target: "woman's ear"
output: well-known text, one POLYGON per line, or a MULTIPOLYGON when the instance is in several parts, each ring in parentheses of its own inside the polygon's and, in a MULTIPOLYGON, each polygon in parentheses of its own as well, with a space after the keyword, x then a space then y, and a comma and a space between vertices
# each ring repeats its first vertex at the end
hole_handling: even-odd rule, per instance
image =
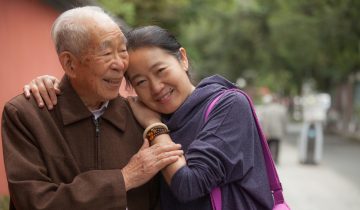
POLYGON ((187 56, 185 48, 182 47, 179 49, 181 57, 181 61, 180 61, 185 71, 188 71, 189 65, 187 56))
POLYGON ((59 56, 59 59, 63 69, 64 69, 66 75, 70 77, 70 78, 74 78, 76 75, 76 71, 75 71, 78 60, 73 54, 67 51, 63 51, 65 52, 61 52, 59 56))

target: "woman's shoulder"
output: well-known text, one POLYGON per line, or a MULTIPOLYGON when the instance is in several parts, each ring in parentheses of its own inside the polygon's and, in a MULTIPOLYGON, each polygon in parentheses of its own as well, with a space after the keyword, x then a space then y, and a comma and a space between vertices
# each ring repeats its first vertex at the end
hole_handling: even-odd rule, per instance
POLYGON ((241 107, 246 108, 250 108, 250 105, 249 100, 247 95, 245 95, 246 93, 237 89, 231 89, 229 90, 225 90, 220 97, 219 104, 227 104, 227 103, 241 107))

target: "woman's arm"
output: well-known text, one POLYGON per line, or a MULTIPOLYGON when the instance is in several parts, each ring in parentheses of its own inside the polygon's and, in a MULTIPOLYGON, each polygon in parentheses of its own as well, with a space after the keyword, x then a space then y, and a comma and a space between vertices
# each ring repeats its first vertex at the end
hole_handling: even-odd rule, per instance
MULTIPOLYGON (((159 114, 148 108, 140 101, 139 101, 137 97, 128 97, 128 100, 131 107, 136 118, 141 125, 145 128, 152 125, 152 124, 161 122, 160 118, 160 114, 159 114)), ((183 155, 177 160, 177 161, 169 165, 162 169, 162 173, 166 181, 169 185, 171 184, 171 180, 174 174, 182 167, 186 165, 186 161, 183 155)), ((164 134, 157 136, 155 139, 150 142, 151 146, 166 144, 174 144, 174 143, 168 134, 164 134)))
MULTIPOLYGON (((171 164, 162 169, 162 173, 165 180, 168 184, 169 186, 171 183, 172 178, 177 171, 181 168, 186 165, 186 161, 184 155, 181 155, 177 161, 171 164)), ((165 144, 174 144, 174 143, 168 134, 158 135, 153 141, 150 142, 151 145, 155 145, 160 144, 158 145, 165 144)))
MULTIPOLYGON (((229 93, 222 97, 212 110, 207 121, 201 128, 201 129, 188 147, 186 153, 186 159, 187 165, 179 170, 172 178, 170 187, 174 196, 180 201, 185 202, 191 201, 209 194, 214 187, 221 186, 234 182, 245 184, 252 183, 252 187, 267 182, 266 176, 263 176, 262 165, 261 161, 262 159, 261 146, 254 122, 249 104, 245 97, 237 93, 229 93)), ((198 119, 201 125, 204 119, 198 119)))
MULTIPOLYGON (((175 197, 182 202, 188 202, 209 194, 214 187, 240 180, 245 176, 258 172, 263 173, 258 167, 262 163, 257 163, 261 158, 261 148, 251 110, 246 98, 236 93, 229 93, 220 100, 210 113, 208 120, 189 146, 186 152, 186 161, 183 156, 175 162, 162 169, 162 173, 166 181, 169 185, 175 197), (253 168, 257 165, 256 169, 253 168)), ((161 122, 159 114, 149 109, 135 98, 129 98, 129 102, 136 117, 140 123, 145 128, 154 123, 161 122)), ((173 144, 172 140, 168 134, 163 134, 156 137, 151 143, 152 145, 163 144, 173 144)), ((258 183, 266 183, 266 179, 258 183)))

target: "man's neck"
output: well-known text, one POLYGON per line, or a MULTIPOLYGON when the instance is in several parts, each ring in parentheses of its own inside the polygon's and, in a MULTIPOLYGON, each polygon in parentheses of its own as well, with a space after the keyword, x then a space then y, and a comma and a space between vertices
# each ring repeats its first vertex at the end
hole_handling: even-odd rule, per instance
POLYGON ((86 107, 91 111, 99 110, 104 103, 104 101, 102 100, 96 99, 94 98, 95 94, 92 94, 87 91, 81 91, 82 89, 77 86, 76 81, 70 80, 70 82, 73 87, 75 91, 83 102, 86 107))
POLYGON ((89 103, 82 99, 85 105, 90 111, 94 111, 100 109, 101 107, 104 103, 104 102, 93 103, 89 103))

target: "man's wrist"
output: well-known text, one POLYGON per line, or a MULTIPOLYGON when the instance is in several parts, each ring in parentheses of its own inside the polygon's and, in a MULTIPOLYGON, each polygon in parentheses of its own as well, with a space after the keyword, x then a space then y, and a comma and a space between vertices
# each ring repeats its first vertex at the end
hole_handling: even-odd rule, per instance
POLYGON ((130 178, 127 173, 125 168, 124 168, 122 169, 121 170, 121 171, 123 178, 126 192, 131 189, 133 188, 131 182, 130 178))

